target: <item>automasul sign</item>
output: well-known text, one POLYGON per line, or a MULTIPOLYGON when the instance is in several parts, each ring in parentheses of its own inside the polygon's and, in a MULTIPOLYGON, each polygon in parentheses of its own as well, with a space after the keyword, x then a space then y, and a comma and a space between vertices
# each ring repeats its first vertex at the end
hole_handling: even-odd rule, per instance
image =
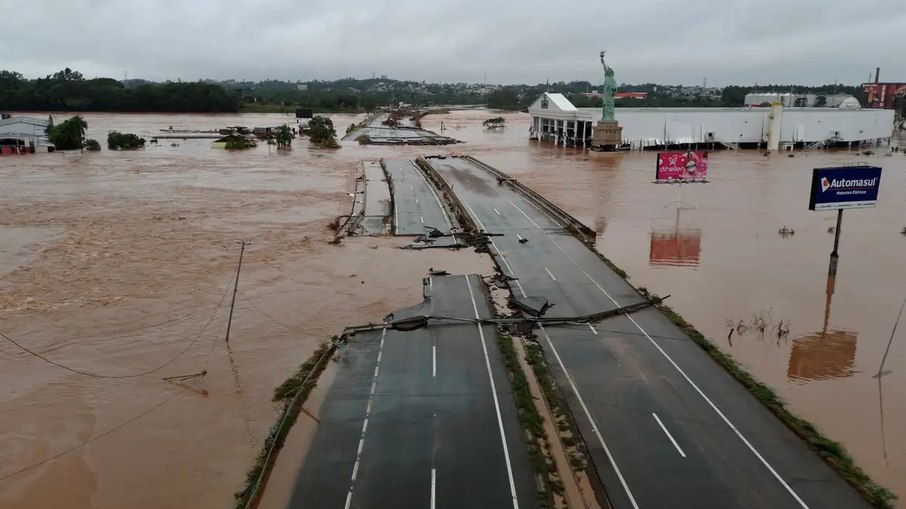
POLYGON ((882 168, 871 166, 846 166, 848 167, 818 168, 813 170, 809 207, 810 210, 828 210, 858 208, 868 208, 876 206, 882 168))

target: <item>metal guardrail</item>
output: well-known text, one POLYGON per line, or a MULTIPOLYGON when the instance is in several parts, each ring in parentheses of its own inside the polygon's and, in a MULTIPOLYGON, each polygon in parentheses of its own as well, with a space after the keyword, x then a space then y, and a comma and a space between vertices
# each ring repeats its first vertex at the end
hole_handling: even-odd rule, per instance
POLYGON ((254 509, 259 504, 259 498, 263 492, 262 488, 267 482, 277 455, 282 447, 283 443, 279 438, 285 430, 288 417, 296 406, 300 404, 300 397, 304 392, 303 390, 310 381, 313 374, 319 372, 319 367, 324 360, 330 358, 338 346, 338 341, 333 341, 330 346, 315 363, 298 388, 290 403, 285 406, 278 425, 274 430, 273 435, 267 438, 271 440, 267 452, 261 471, 254 483, 246 487, 246 490, 251 490, 243 509, 254 509))

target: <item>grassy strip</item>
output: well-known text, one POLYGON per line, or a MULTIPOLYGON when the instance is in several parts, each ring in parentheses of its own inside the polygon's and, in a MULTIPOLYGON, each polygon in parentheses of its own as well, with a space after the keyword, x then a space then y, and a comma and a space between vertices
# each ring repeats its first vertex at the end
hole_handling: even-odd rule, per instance
POLYGON ((855 463, 850 455, 841 444, 824 436, 809 422, 791 413, 774 391, 747 372, 731 357, 722 351, 670 307, 660 303, 657 308, 722 366, 804 441, 875 507, 881 509, 893 509, 896 496, 889 490, 877 484, 855 463))
POLYGON ((546 449, 548 445, 548 438, 544 429, 543 420, 535 405, 526 376, 520 366, 515 348, 509 335, 499 332, 497 336, 499 349, 508 372, 520 421, 528 436, 526 443, 531 464, 536 475, 543 479, 543 491, 539 491, 539 497, 544 507, 549 507, 553 505, 553 494, 564 495, 565 489, 562 480, 558 479, 556 465, 546 449))
POLYGON ((561 434, 560 438, 567 451, 572 468, 577 471, 585 470, 587 463, 587 452, 582 441, 578 438, 580 434, 571 413, 568 411, 550 368, 543 356, 541 345, 533 343, 525 343, 526 359, 532 369, 542 391, 545 399, 556 420, 556 424, 561 434))
POLYGON ((237 509, 253 506, 258 502, 250 500, 260 494, 262 489, 254 489, 259 478, 265 483, 278 453, 284 443, 289 431, 295 422, 302 407, 312 389, 314 388, 321 373, 328 363, 324 361, 334 347, 333 343, 323 342, 306 362, 301 365, 298 371, 274 390, 273 402, 283 402, 283 409, 277 421, 269 428, 267 436, 253 466, 247 473, 247 477, 242 490, 235 493, 237 509), (273 444, 273 451, 268 464, 268 453, 273 444))

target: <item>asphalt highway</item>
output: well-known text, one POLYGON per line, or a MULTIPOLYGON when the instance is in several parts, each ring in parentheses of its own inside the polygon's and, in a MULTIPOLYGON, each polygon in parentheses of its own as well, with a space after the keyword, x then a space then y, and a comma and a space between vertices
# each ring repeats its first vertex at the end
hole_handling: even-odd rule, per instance
MULTIPOLYGON (((867 502, 752 395, 659 311, 649 308, 628 316, 623 315, 595 324, 543 328, 538 331, 539 340, 553 369, 614 508, 868 508, 867 502)), ((553 306, 546 316, 572 317, 607 310, 644 300, 638 292, 560 224, 508 184, 498 184, 494 176, 466 159, 450 158, 428 160, 447 181, 480 228, 504 236, 492 238, 491 252, 506 275, 517 277, 510 288, 518 295, 546 297, 553 306)))
POLYGON ((393 193, 395 235, 420 235, 426 233, 428 227, 433 227, 444 233, 449 233, 452 224, 437 195, 421 173, 412 162, 405 160, 384 160, 384 167, 389 177, 393 193))
MULTIPOLYGON (((508 379, 497 348, 495 327, 464 323, 460 325, 436 325, 410 332, 387 331, 359 334, 338 354, 339 370, 321 410, 321 422, 299 472, 289 508, 539 508, 535 482, 508 379)), ((491 317, 490 308, 478 275, 430 277, 425 284, 425 302, 420 308, 400 311, 395 318, 405 313, 464 318, 491 317)))

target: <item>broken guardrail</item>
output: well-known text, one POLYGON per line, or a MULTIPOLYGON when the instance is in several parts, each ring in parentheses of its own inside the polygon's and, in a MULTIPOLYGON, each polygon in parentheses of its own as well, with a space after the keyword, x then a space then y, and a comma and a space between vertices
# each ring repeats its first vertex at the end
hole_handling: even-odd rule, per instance
POLYGON ((519 318, 468 318, 437 316, 415 315, 386 322, 346 327, 339 337, 341 341, 353 336, 358 332, 362 332, 387 329, 401 331, 411 331, 426 327, 433 321, 435 325, 454 325, 464 323, 486 325, 518 325, 522 324, 539 325, 565 325, 595 323, 610 318, 631 313, 660 304, 671 295, 656 298, 606 311, 573 317, 565 317, 549 318, 541 316, 531 316, 519 318))

